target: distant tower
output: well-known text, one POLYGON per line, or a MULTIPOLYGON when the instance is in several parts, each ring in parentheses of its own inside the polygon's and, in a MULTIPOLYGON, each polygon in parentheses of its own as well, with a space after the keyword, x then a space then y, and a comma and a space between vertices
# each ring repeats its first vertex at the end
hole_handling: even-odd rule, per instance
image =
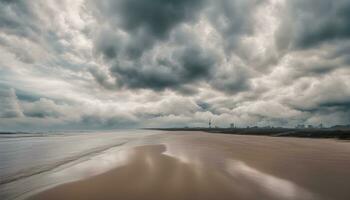
POLYGON ((234 123, 231 123, 230 126, 231 129, 235 128, 234 123))
POLYGON ((207 124, 209 124, 209 128, 211 128, 212 122, 211 124, 211 119, 209 119, 209 123, 207 124))
POLYGON ((321 123, 319 126, 320 130, 321 129, 323 128, 323 124, 321 123))

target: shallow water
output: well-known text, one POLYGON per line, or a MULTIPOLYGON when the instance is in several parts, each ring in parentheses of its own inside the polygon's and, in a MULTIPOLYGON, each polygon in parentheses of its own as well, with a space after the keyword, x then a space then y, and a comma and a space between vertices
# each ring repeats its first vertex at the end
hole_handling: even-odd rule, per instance
MULTIPOLYGON (((42 191, 58 187, 65 188, 64 183, 85 179, 104 181, 98 176, 110 178, 107 174, 115 174, 115 178, 110 180, 113 185, 118 183, 122 187, 128 187, 134 181, 148 194, 153 191, 157 194, 159 186, 169 189, 165 183, 173 185, 172 190, 164 190, 163 199, 167 199, 172 192, 187 198, 191 195, 205 197, 211 199, 218 199, 217 192, 227 193, 226 197, 222 193, 219 199, 230 199, 235 196, 239 199, 258 199, 286 199, 349 200, 350 196, 348 188, 350 184, 350 143, 341 141, 327 140, 229 135, 197 132, 177 132, 145 131, 131 131, 80 133, 42 134, 10 136, 0 136, 0 162, 1 172, 0 199, 23 199, 42 191), (155 146, 155 150, 144 148, 135 151, 135 146, 144 146, 147 145, 155 146), (123 170, 130 174, 141 174, 131 179, 129 175, 125 176, 123 170)), ((101 184, 102 189, 95 192, 102 192, 108 184, 101 184)), ((112 191, 122 195, 121 191, 112 189, 112 191)), ((131 186, 130 194, 135 195, 131 186)), ((156 195, 148 198, 156 199, 156 195)))
MULTIPOLYGON (((124 131, 94 132, 78 132, 27 134, 22 134, 0 135, 0 199, 11 199, 25 193, 45 186, 59 184, 59 183, 81 178, 84 174, 72 173, 68 176, 62 175, 58 177, 59 173, 52 173, 55 171, 62 173, 66 173, 61 169, 70 168, 78 163, 97 157, 100 155, 105 155, 104 159, 108 159, 108 154, 118 150, 120 146, 143 137, 154 134, 150 131, 144 131, 122 130, 124 131)), ((89 175, 105 170, 102 166, 100 170, 96 168, 94 172, 90 172, 89 175)))

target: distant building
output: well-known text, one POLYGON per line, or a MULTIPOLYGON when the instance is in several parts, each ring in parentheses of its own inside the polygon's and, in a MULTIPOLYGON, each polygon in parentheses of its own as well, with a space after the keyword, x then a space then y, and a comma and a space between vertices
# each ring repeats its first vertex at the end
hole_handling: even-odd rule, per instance
POLYGON ((295 127, 298 129, 304 129, 305 127, 305 125, 303 124, 299 124, 295 127))
POLYGON ((308 125, 308 129, 309 127, 310 129, 315 127, 311 126, 313 125, 308 125))
POLYGON ((208 125, 210 129, 212 124, 211 119, 209 119, 209 122, 208 125))
POLYGON ((322 129, 323 128, 323 124, 321 124, 323 123, 319 124, 319 128, 322 129))
POLYGON ((230 126, 231 129, 235 128, 234 123, 231 123, 230 126))

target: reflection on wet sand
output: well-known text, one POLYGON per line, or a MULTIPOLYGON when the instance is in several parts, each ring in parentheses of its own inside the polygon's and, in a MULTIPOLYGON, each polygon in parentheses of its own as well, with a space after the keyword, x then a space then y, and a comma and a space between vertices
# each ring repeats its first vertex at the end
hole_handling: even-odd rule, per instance
POLYGON ((262 193, 266 196, 270 195, 270 199, 275 199, 273 198, 289 200, 300 199, 300 200, 305 199, 316 199, 314 194, 313 195, 308 191, 287 180, 282 179, 269 174, 264 173, 257 170, 249 166, 244 163, 239 161, 229 160, 227 163, 227 169, 233 179, 242 183, 244 182, 252 188, 256 187, 255 188, 258 192, 262 193))
POLYGON ((229 159, 203 151, 190 151, 186 152, 171 145, 153 145, 133 148, 128 150, 127 155, 127 159, 122 166, 100 175, 79 181, 62 185, 46 191, 30 198, 31 199, 126 199, 130 200, 137 199, 175 199, 246 199, 268 199, 272 200, 277 199, 312 199, 313 195, 305 190, 291 182, 261 172, 250 167, 242 162, 229 159))
POLYGON ((202 178, 206 179, 205 175, 207 175, 209 168, 216 170, 230 180, 232 186, 231 190, 238 194, 242 194, 239 199, 258 199, 262 198, 273 199, 297 199, 301 200, 314 199, 322 199, 317 195, 312 193, 292 182, 260 171, 254 168, 249 166, 245 163, 243 161, 235 160, 224 154, 224 152, 216 151, 213 149, 203 148, 188 150, 182 145, 170 144, 167 145, 167 150, 164 154, 177 158, 180 161, 191 165, 194 170, 195 168, 195 174, 201 174, 202 178))

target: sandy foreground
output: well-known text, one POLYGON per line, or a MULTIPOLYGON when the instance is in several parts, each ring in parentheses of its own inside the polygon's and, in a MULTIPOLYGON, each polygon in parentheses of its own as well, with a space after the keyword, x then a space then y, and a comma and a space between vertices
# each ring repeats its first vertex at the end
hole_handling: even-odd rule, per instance
POLYGON ((93 200, 106 199, 132 200, 136 199, 151 200, 209 199, 262 200, 273 200, 277 199, 290 200, 310 200, 314 199, 345 200, 350 199, 350 143, 332 140, 325 140, 244 136, 186 132, 182 133, 168 133, 162 138, 158 138, 154 143, 123 149, 116 156, 123 157, 119 166, 102 174, 74 182, 63 184, 34 195, 29 198, 35 200, 89 199, 93 200))

